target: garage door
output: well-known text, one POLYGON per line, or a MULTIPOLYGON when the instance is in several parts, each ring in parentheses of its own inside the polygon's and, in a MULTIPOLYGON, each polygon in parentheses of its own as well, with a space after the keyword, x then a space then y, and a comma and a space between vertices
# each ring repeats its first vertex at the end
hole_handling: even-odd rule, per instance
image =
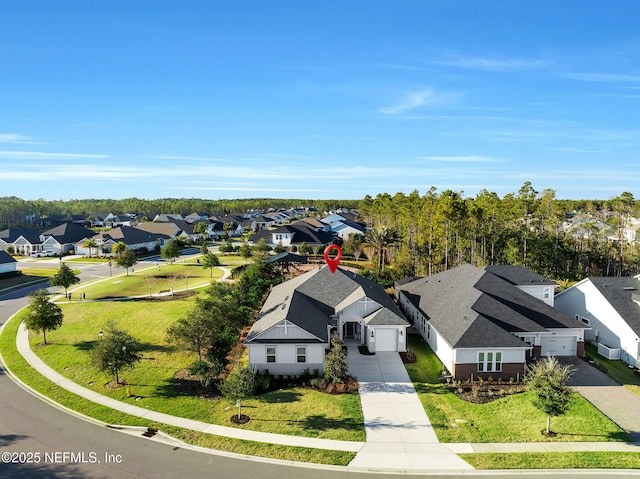
POLYGON ((393 351, 398 351, 397 338, 397 330, 393 329, 375 329, 375 348, 376 352, 393 351))
POLYGON ((541 338, 541 357, 550 356, 554 356, 558 357, 563 356, 575 356, 577 352, 577 338, 574 336, 567 337, 563 336, 554 336, 550 337, 545 337, 541 338))

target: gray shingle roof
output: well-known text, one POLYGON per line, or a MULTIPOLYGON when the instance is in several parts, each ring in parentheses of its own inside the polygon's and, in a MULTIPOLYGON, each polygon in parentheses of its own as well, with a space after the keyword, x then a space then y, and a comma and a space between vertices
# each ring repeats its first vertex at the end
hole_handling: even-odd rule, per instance
POLYGON ((411 302, 423 312, 433 326, 452 347, 521 347, 525 344, 512 334, 522 332, 543 332, 550 328, 572 328, 577 327, 573 319, 521 290, 508 281, 485 270, 469 265, 464 265, 427 278, 422 278, 399 286, 411 302))
POLYGON ((5 264, 14 263, 18 262, 12 256, 4 251, 0 251, 0 264, 5 264))
POLYGON ((256 341, 260 334, 286 319, 312 334, 323 342, 329 342, 327 326, 331 324, 331 316, 362 298, 367 297, 381 305, 381 309, 365 318, 365 324, 380 325, 408 325, 401 312, 381 286, 365 278, 339 268, 332 274, 327 266, 308 272, 273 288, 262 308, 257 320, 254 324, 245 342, 256 341))
POLYGON ((40 234, 41 234, 38 230, 29 228, 10 228, 0 232, 0 239, 9 244, 13 243, 21 236, 23 237, 32 244, 40 244, 40 234))
POLYGON ((486 266, 484 269, 490 273, 501 278, 510 283, 516 285, 525 285, 532 284, 543 285, 543 284, 556 286, 556 283, 551 280, 520 265, 493 265, 491 266, 486 266))
POLYGON ((635 333, 640 337, 640 306, 633 298, 637 299, 640 292, 640 281, 633 277, 590 277, 589 279, 611 305, 621 316, 635 333))
POLYGON ((65 223, 42 233, 43 237, 53 237, 59 244, 72 244, 90 238, 96 234, 93 231, 73 223, 65 223))

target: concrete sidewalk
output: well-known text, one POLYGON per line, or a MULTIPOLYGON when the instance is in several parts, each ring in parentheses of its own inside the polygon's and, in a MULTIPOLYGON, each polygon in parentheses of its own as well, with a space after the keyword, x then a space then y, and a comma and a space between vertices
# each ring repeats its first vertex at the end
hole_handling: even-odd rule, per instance
POLYGON ((461 471, 474 469, 445 446, 440 444, 398 353, 392 352, 381 352, 374 355, 361 355, 357 347, 349 347, 348 352, 349 373, 357 377, 366 433, 366 443, 349 465, 352 469, 411 471, 438 470, 450 470, 461 471))
POLYGON ((28 330, 21 324, 16 339, 17 349, 30 366, 56 384, 64 389, 94 402, 128 414, 146 419, 201 432, 239 439, 291 446, 298 446, 321 449, 356 452, 362 448, 363 442, 331 440, 267 433, 216 425, 184 418, 177 417, 139 407, 101 395, 92 390, 85 388, 59 374, 47 365, 31 350, 28 340, 28 330))

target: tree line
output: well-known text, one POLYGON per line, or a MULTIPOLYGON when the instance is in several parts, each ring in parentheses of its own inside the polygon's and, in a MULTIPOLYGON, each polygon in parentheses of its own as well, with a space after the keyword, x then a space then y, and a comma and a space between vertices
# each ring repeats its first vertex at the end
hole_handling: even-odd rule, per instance
POLYGON ((178 213, 189 214, 196 211, 216 215, 242 214, 250 210, 265 211, 272 208, 314 207, 320 211, 326 211, 341 207, 356 208, 360 200, 322 200, 300 199, 272 199, 266 198, 209 200, 205 199, 165 198, 151 200, 136 198, 118 199, 75 199, 66 201, 60 200, 49 201, 41 199, 35 200, 26 200, 15 197, 0 197, 0 229, 28 226, 33 215, 39 218, 44 218, 54 215, 90 215, 96 213, 111 213, 115 214, 132 213, 147 215, 178 213))
POLYGON ((516 192, 501 197, 484 189, 474 197, 465 197, 464 193, 448 190, 439 192, 433 187, 424 196, 415 191, 409 194, 397 193, 393 196, 387 193, 365 197, 360 204, 360 211, 370 230, 362 243, 352 240, 345 243, 347 252, 362 250, 377 264, 378 274, 384 273, 386 264, 392 266, 386 273, 401 277, 434 274, 467 263, 478 266, 506 264, 522 265, 539 273, 559 281, 575 281, 588 276, 610 276, 638 274, 640 270, 639 258, 635 246, 622 241, 607 241, 597 235, 575 236, 565 231, 563 224, 567 219, 567 213, 579 210, 602 218, 620 238, 626 219, 638 215, 639 206, 631 193, 625 192, 619 196, 605 201, 577 201, 556 199, 554 190, 536 191, 529 181, 516 192))

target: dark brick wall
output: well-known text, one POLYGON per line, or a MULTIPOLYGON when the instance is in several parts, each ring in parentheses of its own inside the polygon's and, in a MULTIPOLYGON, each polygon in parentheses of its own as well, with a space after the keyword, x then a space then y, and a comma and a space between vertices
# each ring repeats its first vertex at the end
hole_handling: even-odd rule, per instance
POLYGON ((523 363, 502 363, 502 372, 478 372, 476 363, 459 363, 454 365, 453 377, 458 380, 468 380, 472 374, 475 381, 480 374, 485 381, 488 377, 492 377, 494 380, 500 378, 504 380, 508 380, 512 377, 517 380, 519 374, 521 380, 524 374, 525 366, 523 363))

